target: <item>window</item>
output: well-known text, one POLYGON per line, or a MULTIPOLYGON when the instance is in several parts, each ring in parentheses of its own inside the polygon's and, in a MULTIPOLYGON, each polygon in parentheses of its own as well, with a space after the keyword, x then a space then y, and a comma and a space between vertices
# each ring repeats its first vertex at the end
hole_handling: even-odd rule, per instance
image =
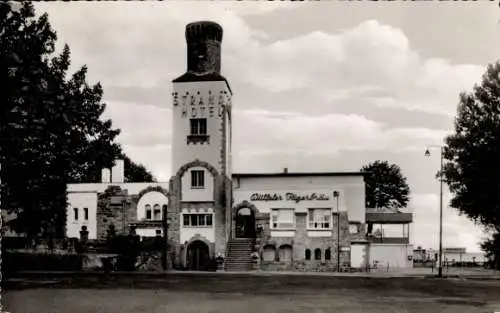
POLYGON ((311 258, 311 251, 310 249, 306 249, 305 252, 305 260, 310 260, 311 258))
POLYGON ((79 211, 78 213, 78 208, 74 207, 76 208, 73 208, 74 214, 74 220, 77 221, 78 219, 78 215, 79 211))
POLYGON ((156 232, 156 236, 161 236, 162 234, 162 230, 158 229, 156 229, 155 234, 156 232))
POLYGON ((89 219, 88 210, 88 208, 84 208, 83 211, 84 209, 84 219, 87 220, 89 219))
POLYGON ((207 120, 204 118, 192 118, 194 119, 190 119, 190 134, 193 135, 206 135, 207 133, 207 120))
POLYGON ((357 234, 358 232, 358 225, 356 224, 350 224, 349 226, 349 230, 350 234, 357 234))
POLYGON ((290 229, 295 227, 295 219, 294 210, 292 209, 272 209, 271 218, 271 228, 274 229, 290 229))
POLYGON ((151 220, 152 216, 151 206, 148 203, 145 207, 146 218, 147 220, 151 220))
POLYGON ((271 261, 275 261, 277 257, 276 254, 276 250, 274 246, 272 245, 265 245, 263 251, 262 256, 262 260, 270 262, 271 261))
POLYGON ((321 260, 321 249, 317 248, 317 250, 316 248, 314 252, 315 258, 315 260, 321 260))
POLYGON ((191 173, 191 188, 204 188, 204 171, 202 170, 192 170, 191 173))
POLYGON ((325 251, 325 260, 331 260, 331 249, 329 248, 328 247, 325 251))
POLYGON ((283 245, 279 247, 279 261, 284 262, 289 262, 292 260, 293 250, 291 246, 289 245, 283 245))
POLYGON ((153 208, 153 220, 161 220, 161 211, 160 206, 159 204, 155 204, 153 208))
POLYGON ((330 229, 331 227, 331 209, 309 209, 308 216, 308 228, 311 229, 330 229))
POLYGON ((183 226, 190 227, 209 227, 213 225, 212 214, 183 214, 183 226))

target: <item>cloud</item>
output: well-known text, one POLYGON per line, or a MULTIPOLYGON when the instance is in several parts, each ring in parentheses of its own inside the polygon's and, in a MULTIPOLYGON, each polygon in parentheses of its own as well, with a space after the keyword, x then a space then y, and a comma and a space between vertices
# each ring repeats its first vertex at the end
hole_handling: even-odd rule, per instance
MULTIPOLYGON (((439 244, 439 196, 436 194, 412 194, 411 205, 414 211, 413 242, 417 245, 425 247, 431 247, 437 249, 439 244)), ((450 199, 450 194, 444 194, 443 223, 443 247, 466 247, 469 252, 476 252, 480 251, 479 244, 485 235, 481 227, 476 225, 464 216, 460 216, 455 209, 451 208, 446 205, 450 199)))
POLYGON ((260 45, 254 50, 242 48, 241 54, 246 58, 245 62, 231 64, 231 68, 236 68, 239 73, 243 72, 245 81, 272 91, 285 91, 306 86, 312 91, 320 94, 327 99, 342 101, 353 99, 376 106, 400 108, 445 114, 454 114, 460 91, 470 90, 475 82, 479 80, 484 70, 483 66, 471 65, 460 65, 450 64, 447 60, 437 58, 423 59, 410 47, 408 39, 402 31, 374 20, 369 20, 353 28, 334 34, 317 31, 305 35, 276 42, 266 45, 260 45), (242 66, 249 65, 251 70, 242 71, 242 66))
POLYGON ((398 128, 386 129, 382 123, 376 122, 360 115, 329 114, 320 116, 307 115, 299 112, 275 112, 260 110, 235 110, 234 124, 239 126, 234 128, 235 143, 233 143, 235 152, 244 155, 251 153, 255 147, 277 155, 286 153, 307 155, 313 157, 319 154, 334 154, 344 150, 391 150, 395 151, 416 150, 421 150, 430 143, 438 143, 446 132, 422 128, 398 128), (253 129, 249 133, 247 129, 253 129))
POLYGON ((224 27, 223 52, 223 70, 238 90, 250 85, 272 92, 285 92, 304 87, 309 93, 318 95, 323 101, 308 104, 312 107, 332 105, 337 102, 362 103, 378 107, 398 108, 445 114, 455 113, 459 92, 470 89, 479 79, 484 70, 482 66, 467 64, 452 64, 445 59, 433 58, 423 58, 411 47, 408 39, 401 30, 374 20, 368 20, 352 28, 333 33, 318 30, 310 33, 278 41, 262 40, 267 36, 265 30, 251 28, 245 20, 254 14, 264 14, 269 11, 296 7, 292 4, 274 4, 255 3, 250 5, 226 2, 176 3, 150 3, 138 6, 131 3, 117 5, 108 3, 90 5, 85 3, 71 4, 62 3, 37 5, 40 9, 49 11, 51 22, 58 31, 61 42, 68 41, 73 50, 74 65, 88 63, 92 78, 103 82, 104 86, 141 87, 148 88, 157 87, 168 88, 169 82, 185 70, 185 50, 184 27, 189 21, 210 19, 219 22, 224 27))

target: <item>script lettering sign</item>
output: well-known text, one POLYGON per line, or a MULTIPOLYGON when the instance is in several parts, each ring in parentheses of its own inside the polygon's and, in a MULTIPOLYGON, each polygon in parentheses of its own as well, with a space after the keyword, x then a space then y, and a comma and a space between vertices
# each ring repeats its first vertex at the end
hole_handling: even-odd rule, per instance
POLYGON ((331 199, 327 194, 321 193, 299 194, 291 192, 288 192, 284 194, 274 193, 255 193, 250 196, 250 201, 266 201, 264 202, 271 201, 292 201, 296 203, 303 201, 327 201, 331 199))

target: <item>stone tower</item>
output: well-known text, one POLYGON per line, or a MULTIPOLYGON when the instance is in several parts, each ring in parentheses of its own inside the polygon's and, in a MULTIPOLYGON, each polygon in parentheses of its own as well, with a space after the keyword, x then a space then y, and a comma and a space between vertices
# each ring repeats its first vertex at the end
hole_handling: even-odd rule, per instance
POLYGON ((180 263, 189 264, 188 255, 201 253, 187 253, 191 244, 195 241, 198 248, 203 246, 201 242, 208 246, 210 258, 219 253, 224 253, 230 230, 231 218, 231 102, 231 90, 227 81, 221 74, 221 45, 223 34, 222 26, 213 22, 204 21, 187 24, 185 33, 187 44, 187 72, 173 81, 172 106, 173 117, 172 164, 173 177, 171 181, 168 213, 171 223, 169 234, 170 240, 177 240, 176 257, 180 263))

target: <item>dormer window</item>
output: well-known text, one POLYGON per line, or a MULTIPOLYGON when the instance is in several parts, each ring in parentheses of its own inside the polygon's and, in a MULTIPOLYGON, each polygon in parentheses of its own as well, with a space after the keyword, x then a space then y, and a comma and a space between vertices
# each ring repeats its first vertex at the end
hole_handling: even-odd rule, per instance
POLYGON ((205 118, 193 118, 191 119, 190 120, 190 133, 187 137, 187 144, 194 143, 192 144, 209 142, 209 137, 207 134, 207 119, 205 118))

